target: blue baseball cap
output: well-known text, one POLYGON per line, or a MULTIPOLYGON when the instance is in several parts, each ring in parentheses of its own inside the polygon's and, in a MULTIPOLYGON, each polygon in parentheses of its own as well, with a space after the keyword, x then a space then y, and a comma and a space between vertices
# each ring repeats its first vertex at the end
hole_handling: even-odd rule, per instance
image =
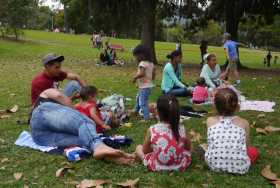
POLYGON ((51 62, 60 62, 64 61, 64 56, 58 56, 52 53, 46 55, 42 58, 42 62, 44 66, 51 62))

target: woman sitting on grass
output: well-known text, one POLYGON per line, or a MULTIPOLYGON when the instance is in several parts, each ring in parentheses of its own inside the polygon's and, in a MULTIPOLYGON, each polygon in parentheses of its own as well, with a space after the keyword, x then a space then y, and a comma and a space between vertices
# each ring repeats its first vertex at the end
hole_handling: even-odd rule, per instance
POLYGON ((148 167, 149 170, 154 171, 169 170, 167 171, 176 170, 183 171, 187 169, 191 162, 191 142, 186 136, 185 132, 184 127, 179 125, 180 117, 179 104, 176 98, 172 96, 168 95, 163 95, 158 99, 157 104, 157 108, 158 114, 160 121, 159 123, 150 127, 145 138, 143 145, 137 146, 136 150, 136 154, 139 159, 143 160, 144 165, 148 167))
POLYGON ((220 86, 222 84, 222 80, 226 79, 225 78, 225 74, 222 74, 221 71, 220 67, 217 63, 217 60, 215 55, 213 54, 209 54, 206 59, 207 59, 207 64, 204 65, 201 72, 200 77, 202 77, 205 79, 207 86, 211 89, 209 90, 213 90, 220 86))
POLYGON ((257 149, 253 147, 250 147, 249 135, 250 129, 248 121, 239 117, 234 115, 239 108, 237 94, 232 90, 228 88, 219 89, 218 90, 214 97, 214 102, 218 115, 207 119, 207 125, 208 129, 207 132, 208 148, 205 154, 205 159, 211 170, 216 171, 220 171, 230 173, 240 174, 244 174, 248 172, 249 168, 257 159, 259 154, 257 149))
POLYGON ((120 164, 131 164, 134 160, 134 155, 131 155, 119 150, 114 149, 105 145, 96 133, 96 124, 92 120, 75 110, 71 103, 70 99, 62 94, 57 89, 49 89, 41 93, 34 106, 30 123, 32 138, 37 145, 65 148, 73 146, 78 146, 87 149, 92 152, 93 157, 96 159, 105 159, 120 164))
POLYGON ((164 94, 167 94, 172 95, 178 97, 186 97, 191 95, 191 91, 189 91, 186 85, 183 84, 181 80, 182 76, 182 68, 181 64, 182 58, 182 53, 179 51, 174 51, 166 57, 172 61, 168 63, 164 66, 162 77, 161 88, 164 94))

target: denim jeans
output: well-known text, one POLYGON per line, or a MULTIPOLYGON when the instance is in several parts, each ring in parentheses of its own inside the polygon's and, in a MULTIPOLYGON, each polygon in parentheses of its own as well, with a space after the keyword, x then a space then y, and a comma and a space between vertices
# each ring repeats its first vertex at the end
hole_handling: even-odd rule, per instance
POLYGON ((72 96, 76 93, 79 93, 81 89, 81 84, 80 86, 79 82, 72 80, 73 81, 69 81, 65 87, 64 89, 64 93, 67 97, 71 97, 72 96))
POLYGON ((142 88, 144 89, 139 89, 139 91, 136 97, 136 102, 135 111, 138 112, 140 111, 140 108, 142 110, 144 119, 147 120, 150 118, 149 111, 149 97, 151 93, 151 88, 142 88))
POLYGON ((190 95, 191 94, 190 91, 189 92, 187 88, 181 88, 176 86, 174 87, 169 91, 168 92, 164 92, 164 94, 171 95, 177 97, 185 97, 190 95))
POLYGON ((98 145, 102 142, 96 132, 95 123, 91 120, 77 111, 68 107, 55 103, 50 102, 46 102, 34 109, 30 122, 31 129, 31 133, 35 143, 44 146, 54 146, 63 148, 71 146, 77 146, 88 149, 93 152, 98 145))

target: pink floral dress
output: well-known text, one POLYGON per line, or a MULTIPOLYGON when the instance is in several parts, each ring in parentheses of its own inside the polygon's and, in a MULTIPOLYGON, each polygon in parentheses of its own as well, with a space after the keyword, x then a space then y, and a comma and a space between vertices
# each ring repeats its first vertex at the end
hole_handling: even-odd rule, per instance
POLYGON ((146 154, 143 161, 144 165, 151 171, 158 171, 165 170, 170 171, 174 170, 183 171, 190 165, 191 161, 191 152, 185 149, 185 146, 187 141, 184 128, 182 125, 179 130, 180 138, 177 143, 175 136, 174 136, 170 127, 168 124, 158 123, 158 124, 151 126, 149 130, 151 137, 151 145, 153 152, 146 154))

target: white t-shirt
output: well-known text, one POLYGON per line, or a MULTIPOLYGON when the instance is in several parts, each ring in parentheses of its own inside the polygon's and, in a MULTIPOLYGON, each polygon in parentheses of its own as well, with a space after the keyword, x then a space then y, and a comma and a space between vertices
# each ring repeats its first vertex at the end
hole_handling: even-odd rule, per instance
POLYGON ((145 73, 145 76, 139 79, 138 80, 138 87, 141 89, 145 88, 149 88, 154 87, 153 82, 153 74, 154 64, 150 62, 146 61, 141 61, 138 66, 138 71, 140 71, 140 68, 144 68, 145 70, 144 69, 145 73))

